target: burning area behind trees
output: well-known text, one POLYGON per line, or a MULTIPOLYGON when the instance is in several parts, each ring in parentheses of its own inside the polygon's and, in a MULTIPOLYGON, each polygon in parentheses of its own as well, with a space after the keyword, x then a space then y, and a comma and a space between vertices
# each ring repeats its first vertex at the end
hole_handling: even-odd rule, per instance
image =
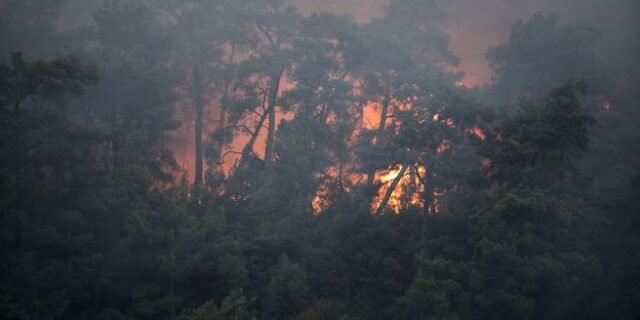
POLYGON ((513 0, 366 0, 62 0, 58 1, 0 0, 0 231, 0 318, 15 319, 513 319, 639 319, 640 247, 638 215, 640 123, 638 87, 640 8, 634 0, 513 0))

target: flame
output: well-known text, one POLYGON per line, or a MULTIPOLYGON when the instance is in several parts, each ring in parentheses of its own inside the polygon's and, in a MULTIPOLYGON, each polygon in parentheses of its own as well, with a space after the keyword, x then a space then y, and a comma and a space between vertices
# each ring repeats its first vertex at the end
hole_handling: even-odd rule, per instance
POLYGON ((446 193, 443 189, 436 188, 433 193, 433 201, 429 207, 429 214, 436 214, 440 212, 442 208, 442 205, 440 201, 440 197, 444 195, 446 193))
POLYGON ((475 128, 470 128, 466 130, 469 133, 475 136, 481 140, 483 141, 486 139, 486 135, 483 130, 478 127, 473 127, 475 128))
POLYGON ((449 127, 454 128, 456 127, 455 121, 451 118, 447 118, 445 122, 449 127))
POLYGON ((330 200, 331 191, 328 185, 323 183, 318 189, 312 201, 312 206, 314 215, 320 215, 329 208, 332 204, 330 200))
POLYGON ((446 152, 451 149, 451 144, 450 140, 446 139, 445 139, 438 145, 436 150, 437 154, 442 154, 446 152))
POLYGON ((602 109, 606 112, 610 111, 612 108, 612 103, 609 101, 604 101, 602 104, 602 109))
POLYGON ((313 209, 314 215, 320 215, 334 204, 334 200, 338 192, 342 189, 347 192, 350 191, 349 187, 342 186, 340 182, 342 173, 336 166, 326 168, 324 171, 316 172, 313 176, 320 181, 321 181, 319 186, 315 193, 311 203, 313 209))
MULTIPOLYGON (((418 176, 426 176, 426 167, 417 164, 418 172, 416 173, 414 169, 406 171, 405 175, 401 177, 397 186, 392 192, 386 207, 396 214, 400 214, 401 210, 411 207, 415 207, 424 208, 424 203, 422 197, 425 189, 418 176)), ((396 166, 376 173, 375 182, 380 185, 376 195, 370 206, 372 214, 377 211, 389 189, 402 170, 400 166, 396 166)))
POLYGON ((397 168, 385 173, 381 174, 376 180, 379 182, 384 184, 393 180, 399 175, 401 169, 397 168))
POLYGON ((369 102, 363 106, 363 111, 362 128, 366 130, 373 130, 377 129, 380 123, 381 111, 382 106, 380 102, 374 102, 369 102))

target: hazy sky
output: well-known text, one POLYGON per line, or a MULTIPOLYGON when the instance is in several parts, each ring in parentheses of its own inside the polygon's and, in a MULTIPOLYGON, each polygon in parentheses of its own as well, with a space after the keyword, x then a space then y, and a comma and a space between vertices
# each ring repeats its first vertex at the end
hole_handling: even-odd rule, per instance
MULTIPOLYGON (((516 20, 529 18, 537 12, 558 15, 562 21, 585 23, 597 26, 603 33, 602 45, 604 53, 612 63, 622 58, 615 55, 632 55, 638 52, 637 43, 640 36, 640 0, 437 0, 438 4, 447 15, 447 30, 452 37, 451 48, 462 60, 460 69, 466 72, 466 81, 470 84, 484 83, 490 80, 491 72, 485 60, 485 54, 489 46, 507 42, 511 24, 516 20)), ((326 11, 354 15, 359 22, 366 22, 371 18, 383 14, 387 0, 292 0, 303 12, 326 11)))
MULTIPOLYGON (((485 60, 485 53, 489 46, 505 42, 508 37, 511 24, 518 19, 526 19, 537 12, 552 13, 558 15, 562 21, 588 23, 596 26, 603 31, 602 52, 617 73, 634 72, 638 69, 626 66, 616 66, 616 61, 628 60, 624 58, 640 55, 640 0, 436 0, 447 16, 447 30, 452 37, 451 48, 462 59, 460 69, 466 72, 466 82, 470 84, 484 83, 490 81, 491 73, 485 60)), ((383 14, 388 0, 289 0, 302 12, 308 14, 312 12, 324 11, 353 16, 360 22, 366 22, 372 18, 383 14)), ((70 0, 62 19, 62 26, 68 28, 90 23, 92 18, 91 12, 102 0, 70 0)))

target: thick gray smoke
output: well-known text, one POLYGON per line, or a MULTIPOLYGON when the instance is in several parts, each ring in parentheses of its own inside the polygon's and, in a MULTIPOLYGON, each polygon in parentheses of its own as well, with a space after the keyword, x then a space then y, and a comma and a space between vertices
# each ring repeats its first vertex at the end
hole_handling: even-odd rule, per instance
MULTIPOLYGON (((600 50, 612 71, 621 82, 630 80, 634 74, 639 74, 639 63, 628 63, 640 54, 640 1, 632 0, 485 0, 438 0, 439 5, 447 15, 447 30, 452 37, 451 45, 453 50, 461 59, 460 69, 466 73, 466 81, 470 84, 485 83, 491 81, 491 72, 485 60, 485 53, 489 47, 507 41, 511 25, 518 20, 527 19, 537 12, 556 15, 564 22, 587 24, 596 27, 601 33, 600 50)), ((360 23, 364 23, 383 14, 388 0, 290 0, 304 14, 323 11, 352 16, 360 23)), ((61 18, 61 27, 67 29, 92 24, 92 12, 99 4, 101 0, 69 0, 67 7, 61 18)))

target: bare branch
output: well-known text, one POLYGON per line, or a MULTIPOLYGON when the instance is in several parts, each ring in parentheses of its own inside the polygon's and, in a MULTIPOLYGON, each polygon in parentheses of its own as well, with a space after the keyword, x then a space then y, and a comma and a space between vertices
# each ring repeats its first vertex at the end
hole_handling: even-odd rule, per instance
POLYGON ((243 153, 231 150, 226 152, 222 155, 220 162, 219 160, 217 163, 218 165, 222 165, 225 164, 225 159, 228 155, 233 154, 237 155, 242 156, 242 154, 243 153))

